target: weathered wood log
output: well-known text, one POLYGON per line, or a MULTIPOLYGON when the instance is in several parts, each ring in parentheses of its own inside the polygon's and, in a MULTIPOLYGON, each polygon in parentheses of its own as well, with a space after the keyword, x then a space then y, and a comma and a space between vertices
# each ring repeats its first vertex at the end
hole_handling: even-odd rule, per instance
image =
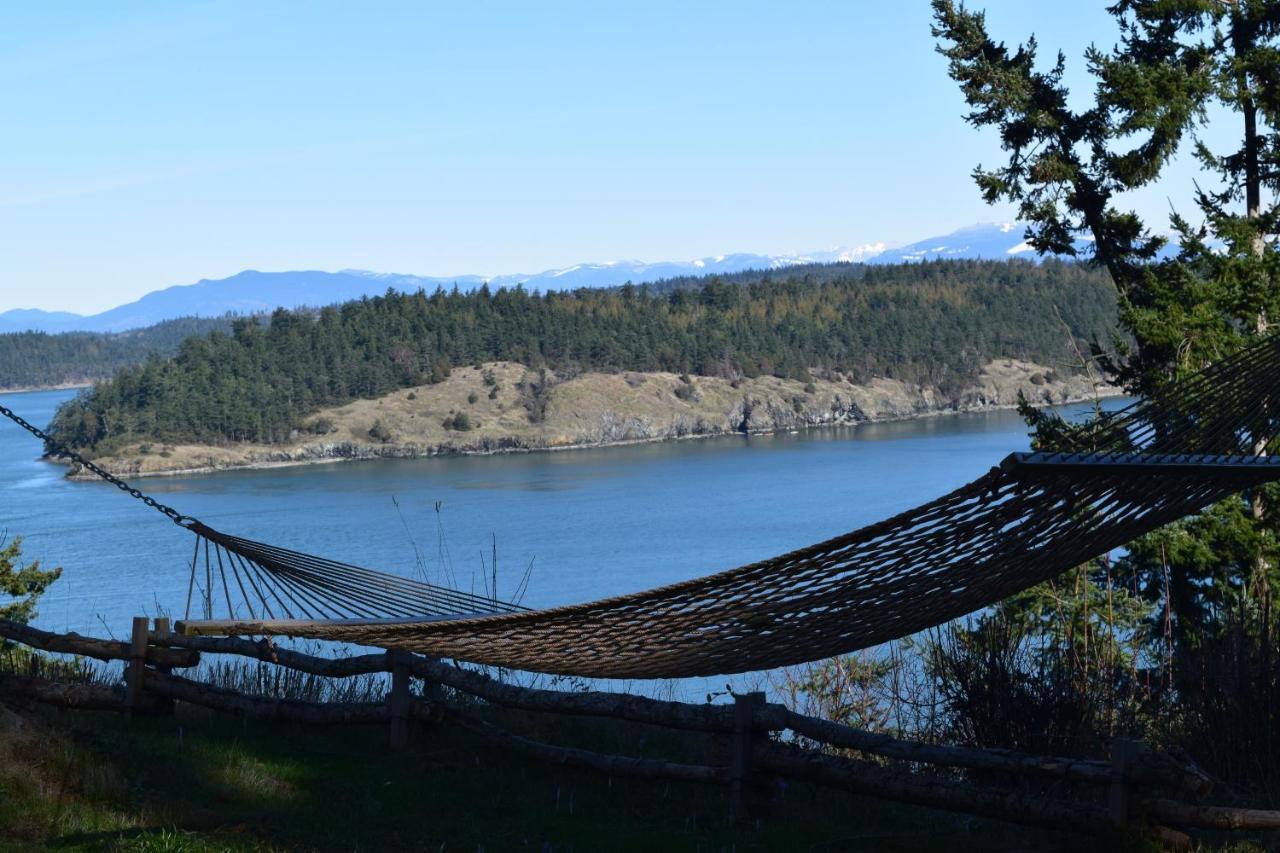
POLYGON ((344 658, 327 658, 278 647, 268 639, 256 642, 246 639, 234 637, 213 637, 183 636, 175 633, 153 640, 160 645, 179 649, 218 654, 230 654, 253 658, 318 676, 340 678, 387 671, 385 654, 370 654, 344 658))
POLYGON ((133 617, 129 661, 126 667, 126 679, 129 708, 134 709, 140 708, 144 701, 143 693, 148 645, 150 620, 146 616, 133 617))
POLYGON ((391 672, 392 680, 391 688, 387 696, 387 705, 390 722, 390 746, 393 751, 402 751, 408 747, 409 727, 408 723, 411 700, 410 688, 411 688, 408 664, 409 653, 399 649, 391 649, 386 652, 387 664, 391 672))
POLYGON ((675 763, 663 760, 601 754, 578 748, 555 746, 514 734, 470 715, 450 709, 448 715, 450 719, 494 742, 544 761, 564 766, 595 770, 609 775, 651 779, 666 779, 728 785, 730 777, 729 768, 675 763))
POLYGON ((855 794, 995 818, 1017 823, 1078 832, 1105 833, 1113 830, 1107 810, 1100 805, 1031 796, 1014 791, 976 786, 970 783, 925 776, 889 769, 864 761, 817 755, 772 744, 758 749, 753 759, 757 767, 766 772, 848 791, 855 794))
POLYGON ((1143 801, 1139 807, 1144 814, 1158 821, 1184 827, 1232 830, 1280 830, 1280 811, 1193 804, 1158 798, 1143 801))
POLYGON ((414 676, 438 683, 502 706, 522 710, 580 716, 598 716, 695 731, 733 731, 733 710, 731 706, 716 706, 666 701, 626 694, 591 691, 569 693, 562 691, 522 687, 503 683, 479 673, 415 655, 409 663, 414 676))
MULTIPOLYGON (((771 727, 786 728, 812 740, 834 746, 906 761, 944 766, 1064 779, 1069 781, 1106 785, 1112 782, 1112 763, 1107 761, 1044 756, 1003 749, 984 749, 928 744, 865 731, 826 720, 806 716, 772 704, 766 713, 781 718, 768 720, 771 727)), ((1163 753, 1148 753, 1132 758, 1126 767, 1127 778, 1132 781, 1165 786, 1200 796, 1212 788, 1212 780, 1193 762, 1163 753)))
POLYGON ((127 706, 127 698, 123 687, 97 684, 59 681, 39 677, 8 674, 0 674, 0 698, 20 699, 58 707, 91 710, 124 710, 127 706))
MULTIPOLYGON (((728 706, 714 706, 656 700, 637 696, 594 691, 572 693, 505 684, 480 673, 413 654, 407 660, 413 676, 458 690, 496 704, 517 709, 570 715, 611 717, 631 721, 698 731, 731 731, 733 727, 732 709, 728 706)), ((207 653, 232 654, 250 657, 320 676, 343 677, 388 671, 385 654, 371 654, 342 659, 329 659, 274 646, 267 640, 255 642, 244 638, 184 636, 175 633, 155 640, 159 644, 179 649, 191 649, 207 653)))
MULTIPOLYGON (((0 637, 44 651, 77 655, 105 661, 116 660, 128 660, 130 656, 130 643, 86 637, 74 633, 64 634, 55 634, 7 620, 0 620, 0 637)), ((199 652, 191 650, 150 646, 147 652, 147 663, 175 668, 186 668, 199 664, 199 652)))
MULTIPOLYGON (((177 676, 147 671, 145 685, 147 693, 260 720, 287 720, 299 722, 325 724, 362 722, 385 722, 388 718, 388 709, 384 703, 369 702, 353 703, 321 703, 250 696, 177 676)), ((413 708, 422 715, 429 710, 413 708)))
POLYGON ((760 736, 755 717, 766 705, 764 692, 757 692, 734 695, 734 729, 730 738, 730 820, 736 823, 745 819, 755 812, 761 800, 758 774, 753 772, 752 761, 756 740, 760 736))

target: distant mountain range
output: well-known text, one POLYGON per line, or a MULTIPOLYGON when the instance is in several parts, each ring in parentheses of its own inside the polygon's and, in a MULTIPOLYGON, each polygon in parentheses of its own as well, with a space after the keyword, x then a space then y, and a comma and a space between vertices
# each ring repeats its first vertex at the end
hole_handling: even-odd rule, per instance
POLYGON ((683 262, 623 261, 581 264, 536 274, 435 276, 399 275, 358 270, 265 272, 248 270, 226 278, 179 285, 152 292, 135 301, 92 316, 32 309, 16 309, 0 313, 0 333, 33 330, 53 333, 71 331, 119 332, 185 316, 217 317, 228 313, 249 314, 268 312, 278 307, 322 306, 380 294, 391 288, 404 291, 456 286, 467 291, 487 283, 492 288, 522 285, 528 289, 551 290, 614 286, 629 282, 637 284, 681 276, 704 276, 733 273, 751 269, 779 269, 811 263, 858 262, 881 264, 941 259, 999 259, 1013 257, 1036 258, 1023 239, 1024 228, 1018 223, 977 225, 894 249, 882 243, 796 255, 729 254, 683 262))

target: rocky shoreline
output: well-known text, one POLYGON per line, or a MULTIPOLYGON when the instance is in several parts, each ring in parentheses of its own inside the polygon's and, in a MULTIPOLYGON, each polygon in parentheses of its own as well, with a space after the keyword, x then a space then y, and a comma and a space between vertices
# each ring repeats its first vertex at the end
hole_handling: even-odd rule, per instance
POLYGON ((1059 404, 1117 395, 1120 390, 1107 386, 1095 387, 1082 376, 1056 376, 1051 370, 1028 362, 1002 360, 986 366, 976 383, 951 396, 884 378, 858 385, 833 375, 804 382, 769 377, 735 380, 657 373, 583 374, 569 378, 535 381, 525 366, 500 362, 457 370, 443 383, 400 391, 376 400, 364 400, 319 412, 285 445, 134 445, 94 461, 115 473, 132 477, 193 475, 240 469, 257 469, 375 459, 406 459, 453 455, 480 455, 599 448, 740 434, 757 435, 1013 408, 1021 391, 1034 403, 1059 404))
POLYGON ((29 393, 47 391, 70 390, 81 389, 91 387, 92 382, 72 382, 38 386, 29 386, 0 387, 0 394, 10 394, 29 393))

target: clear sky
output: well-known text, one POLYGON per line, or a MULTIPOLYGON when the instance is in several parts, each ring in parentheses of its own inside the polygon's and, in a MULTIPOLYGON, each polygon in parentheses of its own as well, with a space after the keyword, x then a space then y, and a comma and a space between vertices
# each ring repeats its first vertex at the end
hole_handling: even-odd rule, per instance
MULTIPOLYGON (((964 125, 962 100, 934 49, 927 1, 780 2, 496 2, 8 4, 0 21, 0 90, 6 122, 0 142, 0 310, 25 306, 93 313, 156 289, 251 269, 363 269, 435 275, 522 272, 611 259, 678 260, 722 253, 806 251, 878 241, 903 243, 1011 214, 982 204, 968 175, 975 164, 1000 159, 994 140, 964 125)), ((1046 48, 1063 47, 1077 69, 1083 45, 1115 39, 1101 0, 980 0, 996 33, 1014 42, 1035 31, 1046 48)), ((1150 193, 1138 202, 1159 214, 1168 202, 1150 193)))

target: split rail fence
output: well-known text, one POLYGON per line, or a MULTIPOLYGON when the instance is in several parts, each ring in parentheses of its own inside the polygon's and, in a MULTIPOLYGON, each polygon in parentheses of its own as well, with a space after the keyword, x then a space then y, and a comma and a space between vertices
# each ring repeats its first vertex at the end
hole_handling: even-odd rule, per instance
POLYGON ((762 807, 770 778, 795 779, 856 794, 1038 826, 1103 834, 1126 828, 1155 835, 1178 847, 1190 842, 1184 831, 1205 830, 1280 831, 1280 812, 1206 804, 1215 782, 1189 760, 1127 740, 1114 741, 1110 760, 1058 757, 1003 750, 936 745, 873 733, 795 712, 756 693, 737 694, 732 704, 702 705, 597 691, 573 692, 516 686, 459 666, 398 650, 332 659, 242 638, 185 637, 171 632, 168 620, 136 617, 130 643, 43 631, 0 619, 0 639, 38 650, 127 663, 122 686, 0 673, 0 697, 69 708, 146 712, 162 711, 182 702, 257 719, 321 723, 387 723, 391 749, 405 749, 414 720, 450 721, 504 747, 548 762, 621 776, 717 784, 730 788, 730 812, 739 819, 762 807), (596 717, 718 736, 728 741, 726 764, 703 765, 601 753, 537 741, 502 728, 477 713, 476 703, 457 701, 462 695, 504 708, 555 715, 596 717), (384 702, 314 702, 254 696, 174 674, 199 664, 202 655, 234 655, 329 679, 389 673, 391 685, 384 702), (412 679, 422 680, 423 688, 414 696, 412 679))

